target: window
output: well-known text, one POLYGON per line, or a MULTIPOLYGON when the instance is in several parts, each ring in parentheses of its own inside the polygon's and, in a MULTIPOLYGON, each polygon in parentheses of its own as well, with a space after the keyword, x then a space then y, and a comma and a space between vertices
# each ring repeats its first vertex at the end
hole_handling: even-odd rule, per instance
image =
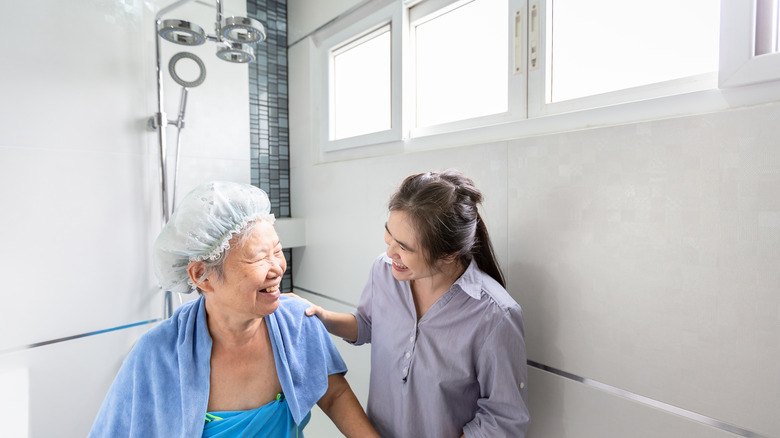
POLYGON ((331 121, 330 138, 334 140, 388 130, 391 128, 391 65, 390 26, 385 26, 369 34, 333 51, 330 76, 333 82, 331 86, 331 121))
POLYGON ((754 55, 756 56, 774 53, 780 51, 780 3, 776 0, 758 0, 756 7, 755 42, 755 48, 754 55))
POLYGON ((651 2, 616 0, 553 0, 548 3, 549 25, 547 32, 551 48, 547 55, 551 78, 546 102, 556 102, 698 75, 718 71, 719 0, 655 0, 651 2))
POLYGON ((506 112, 508 107, 507 54, 507 26, 498 25, 506 22, 507 12, 507 0, 476 0, 468 2, 458 2, 425 15, 427 8, 415 7, 410 10, 412 48, 414 59, 414 97, 415 127, 429 126, 487 115, 506 112))
POLYGON ((319 97, 313 108, 313 118, 318 125, 318 138, 322 145, 321 151, 328 152, 401 140, 401 31, 402 23, 400 11, 395 4, 383 5, 372 2, 367 6, 343 20, 343 27, 326 29, 314 37, 314 42, 319 48, 313 71, 314 76, 323 82, 315 82, 314 92, 319 97))
POLYGON ((320 126, 323 154, 361 146, 374 155, 388 147, 401 150, 513 138, 524 135, 726 108, 780 95, 780 0, 386 0, 366 2, 315 33, 315 100, 313 118, 320 126), (738 99, 726 89, 772 81, 767 90, 746 89, 738 99))
POLYGON ((719 18, 719 0, 693 0, 682 2, 670 0, 639 1, 601 0, 578 1, 568 0, 530 0, 530 51, 538 51, 538 65, 529 72, 529 117, 559 114, 717 88, 719 18))

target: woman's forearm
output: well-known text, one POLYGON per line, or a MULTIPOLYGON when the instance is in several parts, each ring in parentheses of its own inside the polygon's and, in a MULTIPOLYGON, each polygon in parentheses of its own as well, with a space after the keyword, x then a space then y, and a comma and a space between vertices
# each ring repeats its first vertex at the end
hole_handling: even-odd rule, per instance
POLYGON ((350 438, 354 437, 357 438, 380 438, 370 423, 363 409, 343 375, 339 374, 333 374, 328 377, 328 389, 326 393, 317 404, 323 411, 333 422, 345 437, 350 438))
POLYGON ((323 323, 327 331, 332 334, 340 337, 351 342, 356 342, 358 333, 357 321, 354 314, 329 311, 323 309, 322 312, 317 312, 317 315, 323 323))

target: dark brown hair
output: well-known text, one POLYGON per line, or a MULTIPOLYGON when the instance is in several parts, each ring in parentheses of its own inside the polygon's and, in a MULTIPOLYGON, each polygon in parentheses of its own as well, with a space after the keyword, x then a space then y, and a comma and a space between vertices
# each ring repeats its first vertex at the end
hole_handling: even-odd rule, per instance
POLYGON ((504 277, 496 259, 487 229, 476 207, 482 202, 482 194, 474 185, 473 181, 455 169, 441 172, 428 172, 407 177, 389 201, 389 211, 402 211, 407 214, 415 229, 427 263, 432 266, 436 260, 455 254, 464 266, 468 267, 472 259, 476 261, 478 267, 505 287, 504 277))

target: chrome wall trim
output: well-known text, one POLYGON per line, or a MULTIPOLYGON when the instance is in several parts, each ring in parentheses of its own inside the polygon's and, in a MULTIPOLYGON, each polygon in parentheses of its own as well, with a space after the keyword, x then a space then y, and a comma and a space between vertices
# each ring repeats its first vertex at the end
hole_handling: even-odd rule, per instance
POLYGON ((72 340, 111 332, 158 322, 163 319, 158 318, 145 321, 124 325, 106 329, 59 338, 36 343, 24 345, 3 350, 0 350, 0 355, 21 351, 72 340))
POLYGON ((618 388, 604 383, 580 376, 546 365, 528 359, 527 364, 532 367, 572 380, 639 403, 677 415, 729 432, 736 435, 748 438, 769 438, 769 437, 719 420, 653 399, 618 388))

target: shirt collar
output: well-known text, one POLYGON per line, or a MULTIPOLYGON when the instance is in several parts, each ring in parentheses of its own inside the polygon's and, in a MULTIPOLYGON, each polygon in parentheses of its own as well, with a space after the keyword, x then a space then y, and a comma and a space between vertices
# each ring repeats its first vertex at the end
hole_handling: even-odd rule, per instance
POLYGON ((453 285, 453 288, 457 287, 464 292, 473 298, 478 300, 481 298, 482 288, 482 274, 473 258, 465 271, 453 285))

